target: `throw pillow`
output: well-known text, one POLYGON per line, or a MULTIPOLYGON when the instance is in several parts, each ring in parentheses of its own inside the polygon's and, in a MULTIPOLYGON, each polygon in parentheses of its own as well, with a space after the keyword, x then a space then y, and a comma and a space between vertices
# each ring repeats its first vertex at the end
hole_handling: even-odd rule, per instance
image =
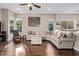
POLYGON ((70 32, 72 33, 70 33, 66 36, 69 38, 73 38, 74 34, 75 33, 70 32))
POLYGON ((60 31, 57 33, 57 37, 60 38, 62 37, 63 33, 64 32, 60 31))
POLYGON ((55 36, 57 36, 57 34, 59 31, 60 30, 55 30, 54 33, 55 36))
POLYGON ((67 38, 67 35, 64 33, 63 32, 62 38, 67 38))

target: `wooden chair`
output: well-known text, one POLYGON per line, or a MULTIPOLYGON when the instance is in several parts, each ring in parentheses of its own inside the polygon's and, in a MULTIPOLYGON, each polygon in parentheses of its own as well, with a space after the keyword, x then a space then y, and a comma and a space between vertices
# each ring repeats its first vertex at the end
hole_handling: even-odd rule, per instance
POLYGON ((18 31, 16 30, 14 30, 13 33, 13 41, 16 42, 21 42, 20 38, 22 37, 20 36, 18 31))

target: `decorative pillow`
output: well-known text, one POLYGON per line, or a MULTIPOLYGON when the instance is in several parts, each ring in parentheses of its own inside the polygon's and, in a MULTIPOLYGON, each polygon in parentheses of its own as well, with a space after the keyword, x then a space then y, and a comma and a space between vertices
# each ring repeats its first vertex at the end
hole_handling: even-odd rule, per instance
POLYGON ((42 35, 46 35, 46 32, 42 31, 41 30, 39 34, 42 35))
POLYGON ((28 35, 35 35, 35 31, 30 31, 29 30, 28 35))
POLYGON ((28 35, 30 35, 30 31, 28 31, 28 35))
POLYGON ((66 36, 69 38, 73 38, 74 34, 75 33, 70 32, 72 33, 70 33, 66 36))
POLYGON ((63 33, 64 32, 60 31, 57 33, 57 37, 60 38, 62 37, 63 33))
POLYGON ((36 35, 40 35, 40 31, 36 31, 36 35))
POLYGON ((62 38, 67 38, 67 35, 64 33, 63 32, 62 38))
POLYGON ((35 35, 35 31, 31 31, 31 35, 35 35))
POLYGON ((46 32, 46 35, 52 35, 52 32, 46 32))
POLYGON ((57 34, 59 31, 60 30, 55 30, 54 33, 55 36, 57 36, 57 34))

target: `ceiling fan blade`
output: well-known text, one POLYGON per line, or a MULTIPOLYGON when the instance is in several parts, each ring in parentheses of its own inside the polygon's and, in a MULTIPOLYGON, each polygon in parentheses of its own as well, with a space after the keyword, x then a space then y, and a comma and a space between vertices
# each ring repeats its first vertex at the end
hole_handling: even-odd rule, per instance
POLYGON ((32 7, 30 5, 29 9, 32 10, 32 7))
POLYGON ((29 5, 25 3, 23 4, 19 4, 22 5, 29 5))
POLYGON ((33 3, 32 2, 33 6, 34 6, 38 8, 42 8, 41 7, 33 3))

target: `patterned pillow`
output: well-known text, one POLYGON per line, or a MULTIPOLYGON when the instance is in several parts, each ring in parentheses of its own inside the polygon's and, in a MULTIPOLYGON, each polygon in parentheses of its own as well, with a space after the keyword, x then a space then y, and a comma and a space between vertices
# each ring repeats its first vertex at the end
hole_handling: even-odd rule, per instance
POLYGON ((64 33, 63 32, 62 38, 67 38, 67 35, 64 33))
POLYGON ((60 30, 57 34, 57 37, 60 38, 63 36, 63 32, 61 31, 60 30))

